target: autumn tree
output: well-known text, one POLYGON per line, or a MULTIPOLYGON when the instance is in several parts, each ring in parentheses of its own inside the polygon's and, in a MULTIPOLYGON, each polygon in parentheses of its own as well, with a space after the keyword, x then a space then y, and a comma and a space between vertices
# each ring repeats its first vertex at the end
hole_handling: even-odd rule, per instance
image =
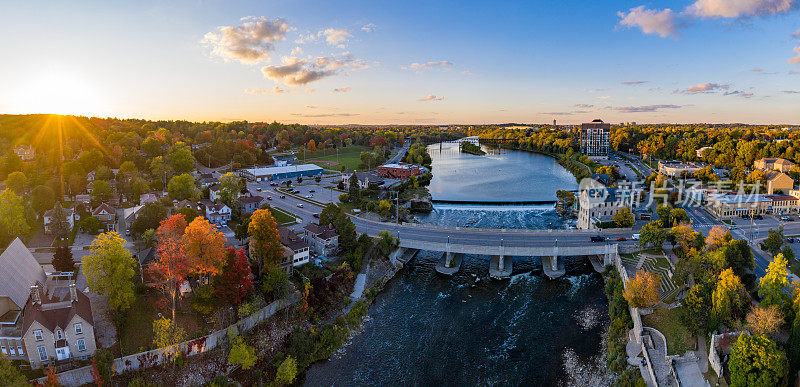
POLYGON ((715 288, 712 297, 713 310, 716 317, 720 320, 726 320, 739 314, 744 305, 744 298, 746 291, 740 279, 734 274, 732 269, 729 268, 722 271, 719 277, 715 288))
POLYGON ((42 385, 45 387, 61 387, 62 385, 59 380, 58 373, 51 363, 44 371, 46 378, 42 385))
POLYGON ((153 322, 153 343, 156 347, 161 349, 167 355, 173 357, 181 353, 180 348, 168 348, 174 345, 183 342, 186 338, 186 334, 183 328, 177 325, 174 319, 172 320, 165 318, 163 316, 153 322))
POLYGON ((256 264, 259 270, 259 275, 264 272, 265 267, 270 267, 278 264, 283 257, 282 246, 280 242, 280 236, 277 230, 276 222, 270 210, 266 209, 258 209, 252 214, 248 228, 248 232, 250 236, 250 253, 251 258, 256 264))
POLYGON ((235 250, 232 246, 227 249, 226 263, 222 270, 221 274, 214 277, 213 287, 214 293, 217 299, 224 300, 231 302, 234 306, 238 306, 240 302, 252 292, 253 286, 251 279, 251 272, 249 264, 245 255, 244 250, 235 250))
POLYGON ((26 176, 23 172, 16 171, 9 174, 5 182, 6 187, 12 190, 19 195, 23 195, 25 191, 26 176))
POLYGON ((637 308, 646 308, 654 305, 660 301, 659 292, 660 276, 643 270, 639 270, 634 277, 628 280, 623 295, 630 305, 637 308))
POLYGON ((317 150, 316 144, 314 140, 315 139, 312 139, 308 141, 307 145, 307 149, 311 152, 316 152, 317 150))
POLYGON ((172 320, 175 321, 176 299, 180 295, 179 288, 187 276, 191 273, 192 269, 184 249, 184 241, 183 236, 187 226, 185 218, 180 214, 176 214, 162 221, 156 232, 157 245, 156 249, 156 258, 153 267, 156 276, 161 278, 162 284, 162 288, 171 299, 172 320))
POLYGON ((633 226, 635 222, 635 219, 629 207, 621 207, 613 216, 613 220, 616 227, 623 228, 628 228, 633 226))
POLYGON ((90 246, 91 253, 82 258, 82 269, 87 279, 89 288, 94 293, 105 295, 109 297, 109 306, 114 310, 119 311, 127 309, 135 299, 133 280, 136 263, 130 252, 124 247, 125 241, 118 233, 111 231, 99 235, 90 246))
POLYGON ((17 237, 21 237, 26 235, 30 232, 30 227, 27 222, 25 215, 25 206, 23 200, 10 189, 5 189, 0 195, 0 245, 5 246, 12 240, 17 237))
POLYGON ((386 200, 380 200, 379 204, 378 205, 378 211, 381 215, 381 216, 385 218, 389 216, 391 213, 391 207, 392 207, 390 202, 386 200))
POLYGON ((693 247, 698 235, 689 225, 684 224, 680 224, 672 228, 669 233, 675 240, 677 244, 681 247, 683 254, 687 254, 692 247, 693 247))
POLYGON ((219 273, 225 261, 225 236, 220 232, 207 220, 201 217, 197 217, 187 226, 183 236, 185 252, 193 270, 203 276, 215 275, 219 273))
POLYGON ((713 226, 705 240, 707 250, 714 250, 718 248, 722 247, 728 244, 732 239, 730 232, 726 227, 722 226, 713 226))
POLYGON ((228 363, 234 365, 239 365, 244 370, 250 369, 254 366, 257 359, 254 348, 245 343, 241 336, 236 336, 232 341, 232 345, 228 359, 228 363))
POLYGON ((19 370, 18 366, 15 365, 2 354, 0 354, 0 381, 9 386, 28 386, 28 378, 19 370))
POLYGON ((730 386, 779 386, 786 375, 788 370, 786 356, 774 343, 762 335, 746 335, 742 334, 732 347, 728 365, 730 373, 730 386))
POLYGON ((229 206, 233 207, 233 201, 237 199, 242 185, 242 179, 236 174, 229 172, 219 178, 220 183, 219 196, 221 201, 229 206))
POLYGON ((653 246, 661 246, 666 238, 666 231, 662 227, 662 222, 658 220, 647 223, 643 226, 640 233, 639 242, 640 247, 653 246))
POLYGON ((779 308, 773 304, 767 307, 759 306, 754 307, 746 317, 746 322, 749 329, 753 334, 770 334, 776 332, 784 322, 784 318, 779 308))
POLYGON ((170 179, 167 188, 170 197, 174 200, 179 200, 192 199, 197 195, 197 191, 194 177, 187 173, 175 176, 170 179))
POLYGON ((759 280, 758 291, 759 296, 762 300, 761 305, 766 306, 774 305, 781 308, 787 305, 789 301, 789 295, 784 290, 789 284, 788 277, 787 261, 783 254, 778 254, 769 265, 765 275, 759 280))
POLYGON ((282 361, 278 368, 276 372, 275 378, 275 382, 280 385, 290 385, 294 382, 297 372, 297 364, 295 360, 292 356, 288 356, 287 358, 282 361))

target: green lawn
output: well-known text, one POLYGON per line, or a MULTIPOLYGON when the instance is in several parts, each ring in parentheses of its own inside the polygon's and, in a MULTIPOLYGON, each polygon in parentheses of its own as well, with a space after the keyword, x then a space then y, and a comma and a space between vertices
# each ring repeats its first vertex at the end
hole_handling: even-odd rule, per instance
MULTIPOLYGON (((157 306, 162 296, 154 290, 148 290, 141 294, 138 294, 131 308, 125 312, 124 325, 120 331, 119 336, 122 346, 123 355, 129 355, 154 348, 153 343, 153 323, 158 317, 160 311, 164 317, 171 318, 171 310, 160 310, 157 306)), ((188 298, 181 301, 185 308, 179 308, 176 316, 179 326, 185 330, 187 338, 192 337, 204 326, 200 315, 190 308, 190 301, 188 298)))
POLYGON ((656 329, 664 335, 667 341, 667 349, 668 355, 683 355, 686 350, 694 348, 693 342, 694 338, 690 331, 680 322, 679 314, 682 308, 681 306, 670 310, 662 307, 655 307, 653 313, 642 317, 642 322, 645 327, 651 327, 656 329))
POLYGON ((273 207, 269 207, 271 212, 276 221, 279 225, 288 223, 292 223, 296 222, 296 217, 285 211, 273 207))
POLYGON ((306 152, 304 157, 302 150, 295 154, 302 163, 303 157, 308 162, 317 164, 325 168, 340 170, 340 165, 344 165, 347 169, 356 170, 361 162, 360 155, 363 152, 371 151, 371 147, 353 145, 343 148, 339 148, 338 165, 337 164, 337 155, 336 151, 331 149, 321 150, 317 152, 306 152))

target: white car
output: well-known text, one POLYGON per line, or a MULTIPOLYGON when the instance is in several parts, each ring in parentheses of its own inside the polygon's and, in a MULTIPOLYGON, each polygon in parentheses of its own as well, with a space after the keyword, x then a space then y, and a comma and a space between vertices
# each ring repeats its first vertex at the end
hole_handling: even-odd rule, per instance
POLYGON ((298 203, 297 206, 297 207, 302 208, 304 207, 302 203, 298 203))
POLYGON ((633 240, 639 240, 640 236, 640 234, 636 233, 638 234, 633 234, 631 238, 633 240))
POLYGON ((306 195, 305 197, 310 199, 310 198, 314 197, 310 194, 306 195))

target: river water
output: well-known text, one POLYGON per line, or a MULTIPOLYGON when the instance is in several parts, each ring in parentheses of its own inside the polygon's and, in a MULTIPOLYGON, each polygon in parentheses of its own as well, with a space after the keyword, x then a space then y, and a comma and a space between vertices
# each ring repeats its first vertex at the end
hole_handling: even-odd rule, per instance
MULTIPOLYGON (((487 280, 489 256, 466 255, 461 271, 452 277, 440 276, 433 270, 440 253, 421 251, 380 293, 371 307, 361 330, 328 361, 315 364, 305 373, 305 384, 310 386, 397 385, 557 385, 587 386, 608 385, 613 378, 605 369, 600 338, 607 324, 607 310, 602 278, 581 260, 567 261, 568 276, 553 281, 543 277, 539 257, 514 257, 512 279, 504 281, 487 280)), ((574 177, 549 157, 512 151, 499 155, 484 157, 441 152, 436 145, 431 147, 436 194, 448 200, 479 201, 506 196, 510 201, 551 200, 557 188, 575 189, 574 177), (512 196, 500 195, 501 187, 507 187, 512 196), (447 187, 459 183, 473 188, 447 187), (460 162, 471 167, 458 168, 460 162), (473 174, 476 169, 487 173, 473 174)), ((424 223, 465 227, 546 229, 574 227, 574 221, 566 221, 557 216, 551 205, 527 206, 437 205, 431 214, 418 218, 424 223)))

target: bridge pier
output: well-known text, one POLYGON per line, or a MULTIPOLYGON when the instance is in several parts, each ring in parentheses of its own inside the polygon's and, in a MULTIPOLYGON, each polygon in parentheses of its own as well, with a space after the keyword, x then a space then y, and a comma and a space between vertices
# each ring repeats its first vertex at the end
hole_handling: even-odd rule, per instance
POLYGON ((512 257, 503 255, 492 255, 490 260, 489 273, 489 277, 496 279, 504 279, 510 277, 512 272, 512 257))
POLYGON ((543 256, 542 259, 542 263, 544 274, 548 276, 551 279, 555 279, 563 276, 566 272, 563 259, 559 261, 558 256, 543 256))
POLYGON ((463 260, 463 254, 459 253, 445 252, 440 259, 436 266, 436 271, 442 274, 447 275, 452 275, 459 271, 461 264, 463 260))

